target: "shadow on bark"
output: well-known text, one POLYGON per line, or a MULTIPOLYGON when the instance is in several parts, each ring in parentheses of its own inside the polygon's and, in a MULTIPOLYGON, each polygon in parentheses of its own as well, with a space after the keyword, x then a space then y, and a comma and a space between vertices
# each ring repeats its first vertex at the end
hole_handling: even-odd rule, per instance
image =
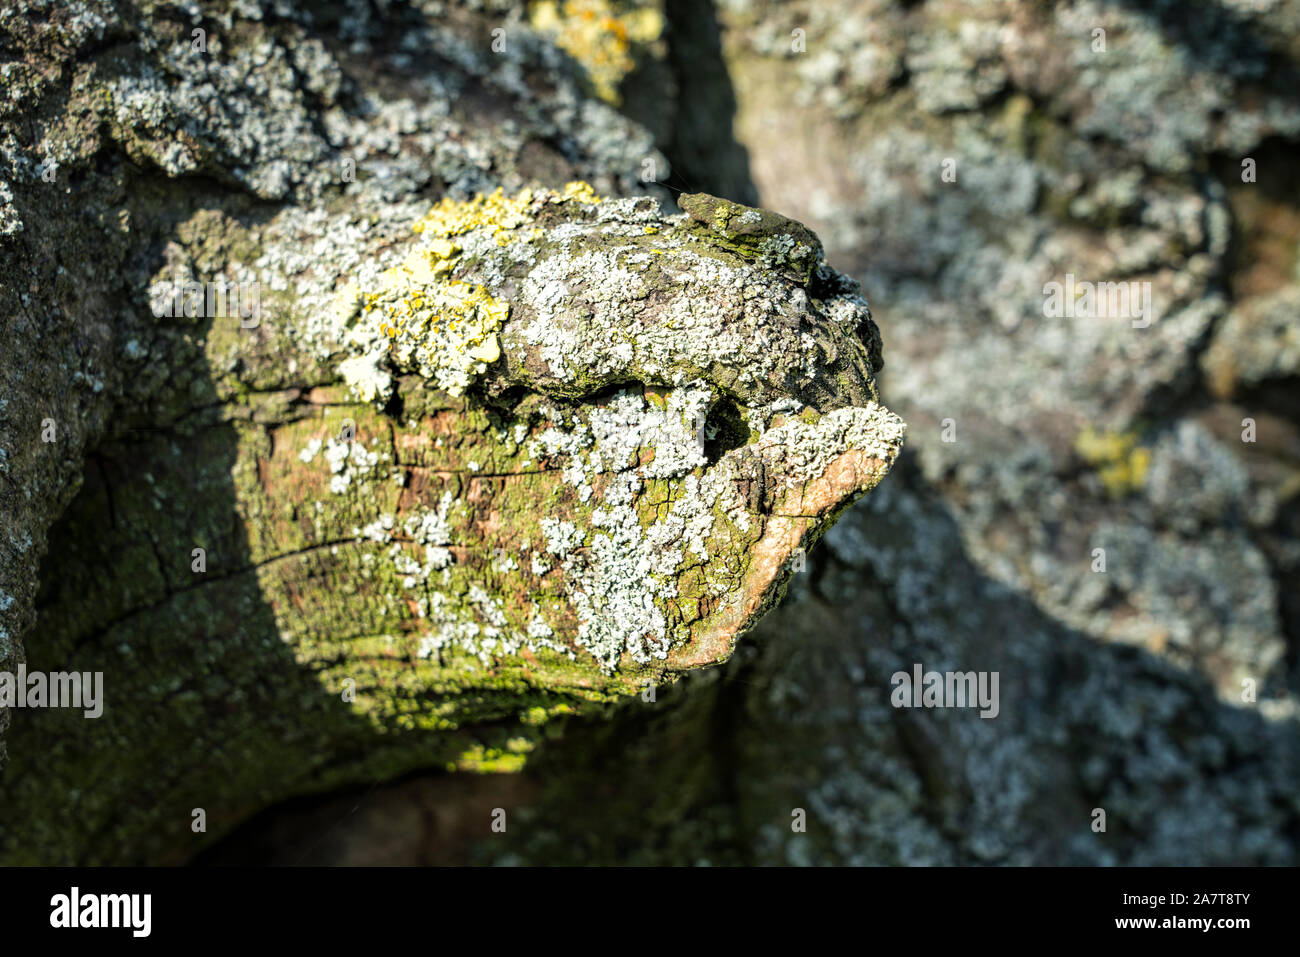
POLYGON ((202 864, 418 864, 422 863, 631 864, 927 863, 1108 864, 1276 864, 1294 861, 1297 815, 1284 798, 1298 758, 1293 742, 1250 709, 1219 702, 1206 682, 1139 648, 1105 644, 1049 618, 1029 599, 988 578, 970 561, 947 505, 913 471, 886 479, 891 507, 861 503, 844 519, 847 535, 814 553, 807 580, 744 641, 731 662, 616 709, 605 722, 570 720, 563 736, 541 747, 524 772, 465 788, 446 776, 415 775, 396 784, 270 808, 200 859, 202 864), (919 663, 929 668, 1001 672, 1000 715, 987 721, 972 709, 898 709, 890 706, 891 675, 919 663), (918 530, 944 544, 929 560, 946 587, 927 607, 903 607, 897 579, 882 578, 875 563, 911 553, 918 530), (460 821, 485 821, 492 805, 508 809, 505 833, 466 830, 460 821), (1107 811, 1106 832, 1093 831, 1096 808, 1107 811), (805 813, 806 833, 791 829, 798 809, 805 813), (323 843, 320 828, 343 821, 323 843), (1164 709, 1158 720, 1147 712, 1154 700, 1164 709), (869 543, 855 554, 848 541, 869 543))

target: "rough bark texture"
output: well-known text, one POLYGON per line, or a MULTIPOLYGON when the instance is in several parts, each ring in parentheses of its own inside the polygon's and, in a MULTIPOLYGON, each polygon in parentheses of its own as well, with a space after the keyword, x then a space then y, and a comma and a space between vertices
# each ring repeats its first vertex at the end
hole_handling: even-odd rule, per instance
MULTIPOLYGON (((96 33, 93 18, 27 13, 57 34, 5 29, 25 68, 6 67, 10 206, 26 227, 4 251, 5 339, 25 346, 2 364, 5 488, 4 626, 49 668, 80 666, 135 677, 110 726, 50 712, 21 714, 4 783, 5 858, 20 860, 181 860, 286 794, 345 788, 312 809, 271 810, 204 860, 427 862, 1295 864, 1300 823, 1297 648, 1296 348, 1300 4, 731 2, 710 15, 668 2, 661 39, 621 49, 605 34, 528 11, 390 8, 388 19, 243 13, 217 31, 230 56, 189 57, 189 23, 134 9, 96 33), (412 506, 437 516, 443 472, 468 488, 472 462, 515 483, 528 447, 504 453, 518 419, 568 445, 570 483, 544 473, 529 493, 576 509, 593 448, 570 443, 596 417, 699 407, 691 389, 719 393, 705 472, 742 464, 732 428, 781 390, 808 403, 807 419, 754 425, 817 429, 866 404, 865 371, 745 384, 694 359, 633 410, 609 387, 647 379, 636 340, 601 339, 592 382, 533 375, 542 343, 500 336, 504 358, 474 386, 495 399, 474 411, 428 389, 396 353, 373 365, 360 305, 337 323, 364 331, 323 361, 309 335, 152 319, 142 291, 186 263, 208 276, 277 248, 332 294, 289 329, 325 332, 343 274, 363 292, 416 244, 449 241, 449 277, 508 300, 512 252, 549 259, 551 240, 411 235, 436 199, 587 179, 601 195, 634 194, 658 143, 680 162, 673 184, 775 209, 806 223, 870 293, 890 348, 883 393, 911 424, 912 449, 871 497, 846 513, 727 666, 613 703, 655 659, 612 674, 533 651, 554 692, 498 665, 489 688, 476 650, 450 639, 422 660, 417 609, 392 608, 417 570, 388 558, 412 506), (1001 672, 1000 715, 890 707, 890 676, 919 662, 928 668, 1001 672), (1043 315, 1044 282, 1149 280, 1151 324, 1043 315), (358 477, 333 498, 323 460, 344 416, 416 479, 401 487, 358 477), (336 369, 350 357, 359 380, 396 390, 382 410, 349 397, 336 369), (209 541, 228 579, 196 586, 189 550, 209 541), (628 122, 594 96, 628 62, 641 68, 617 85, 628 122), (410 769, 501 770, 472 780, 445 774, 377 787, 410 769), (72 501, 55 530, 33 607, 41 526, 72 501), (49 154, 83 171, 47 185, 32 164, 49 154), (171 30, 176 45, 141 58, 137 39, 171 30), (520 401, 524 390, 565 411, 557 424, 520 401), (59 424, 60 445, 35 444, 47 406, 59 424), (299 91, 270 107, 243 84, 299 91), (212 808, 207 836, 189 833, 191 807, 212 808), (495 23, 510 23, 506 54, 489 54, 495 23), (338 161, 351 149, 359 182, 340 183, 338 161), (247 100, 251 113, 220 123, 222 104, 247 100), (528 18, 575 59, 514 25, 528 18), (342 678, 356 678, 359 707, 338 700, 342 678), (336 237, 329 224, 367 221, 368 229, 336 237), (496 807, 510 812, 505 834, 488 830, 496 807), (1245 417, 1257 421, 1258 442, 1240 441, 1245 417), (442 433, 454 452, 419 444, 442 433)), ((754 269, 760 252, 705 200, 637 237, 646 206, 550 202, 578 236, 604 221, 646 257, 706 248, 731 270, 754 269)), ((771 294, 829 336, 852 286, 811 277, 768 249, 762 282, 805 289, 802 302, 771 294)), ((523 540, 463 514, 504 583, 532 566, 506 551, 523 540)), ((600 312, 595 289, 575 315, 507 327, 565 330, 600 312)), ((536 545, 542 514, 524 520, 536 545)))
MULTIPOLYGON (((194 17, 151 5, 115 8, 33 7, 5 29, 19 59, 10 64, 4 295, 10 342, 37 335, 40 349, 6 363, 7 536, 15 556, 5 562, 5 666, 25 656, 30 670, 104 673, 105 715, 88 721, 77 711, 28 712, 8 741, 16 757, 6 774, 4 856, 14 862, 180 861, 252 811, 299 793, 390 777, 416 768, 517 769, 552 720, 725 660, 835 516, 882 477, 900 447, 903 424, 875 401, 881 341, 855 283, 826 266, 817 239, 794 221, 724 201, 706 218, 664 214, 655 198, 602 200, 595 190, 635 191, 643 159, 657 160, 648 136, 592 96, 570 60, 511 16, 502 51, 492 51, 493 18, 481 12, 393 10, 381 22, 361 11, 235 8, 194 17)), ((589 76, 592 91, 614 99, 614 73, 589 76)), ((663 26, 651 11, 648 44, 663 26)))

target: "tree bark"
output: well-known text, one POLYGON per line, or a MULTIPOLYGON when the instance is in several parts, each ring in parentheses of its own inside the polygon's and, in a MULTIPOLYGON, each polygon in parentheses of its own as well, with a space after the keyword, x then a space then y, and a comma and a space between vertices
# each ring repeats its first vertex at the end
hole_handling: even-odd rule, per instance
POLYGON ((646 135, 592 96, 557 50, 513 19, 497 53, 489 17, 461 13, 437 22, 410 8, 385 21, 227 12, 187 24, 172 7, 144 5, 72 24, 58 13, 7 28, 7 43, 24 57, 4 126, 10 166, 3 298, 8 342, 36 341, 4 364, 6 473, 5 668, 104 675, 103 716, 72 709, 24 710, 8 738, 4 854, 12 862, 177 861, 271 801, 434 766, 466 770, 517 769, 554 719, 674 681, 681 672, 725 661, 837 514, 881 479, 900 447, 903 424, 875 401, 880 339, 855 283, 826 266, 817 240, 796 222, 721 201, 706 219, 667 215, 653 197, 635 198, 642 158, 657 158, 646 135))

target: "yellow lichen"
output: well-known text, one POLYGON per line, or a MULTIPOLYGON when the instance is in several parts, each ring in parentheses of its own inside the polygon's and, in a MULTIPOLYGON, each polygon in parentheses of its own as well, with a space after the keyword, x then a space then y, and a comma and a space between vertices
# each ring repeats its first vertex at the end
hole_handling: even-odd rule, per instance
POLYGON ((1082 458, 1096 470, 1098 477, 1111 497, 1119 497, 1141 489, 1145 483, 1151 460, 1150 450, 1138 445, 1138 437, 1135 433, 1111 431, 1101 432, 1086 426, 1075 439, 1075 449, 1082 458))
POLYGON ((584 181, 572 181, 567 183, 563 193, 558 201, 573 201, 588 205, 593 205, 599 203, 601 199, 590 185, 584 181))
POLYGON ((335 295, 334 310, 341 321, 346 322, 361 314, 345 341, 362 353, 343 362, 338 370, 363 399, 384 398, 392 380, 380 366, 385 353, 400 366, 414 369, 453 396, 460 396, 473 379, 501 356, 498 331, 509 314, 509 303, 494 297, 483 286, 451 278, 463 249, 453 238, 489 228, 498 245, 521 239, 527 243, 540 239, 544 233, 536 224, 536 213, 547 204, 573 202, 591 206, 601 199, 586 182, 570 182, 562 192, 526 189, 509 198, 500 190, 465 201, 442 200, 412 227, 424 240, 407 254, 399 265, 382 272, 369 288, 361 289, 354 280, 344 284, 335 295), (531 226, 521 237, 517 232, 531 226))
POLYGON ((414 231, 443 239, 467 233, 484 226, 494 226, 498 233, 513 230, 530 222, 529 210, 533 197, 531 190, 525 189, 514 197, 505 197, 501 188, 490 194, 480 194, 467 201, 457 201, 445 198, 436 205, 413 227, 414 231))
MULTIPOLYGON (((480 194, 467 201, 456 201, 445 197, 412 227, 415 232, 434 239, 425 247, 439 258, 450 259, 459 253, 459 248, 450 239, 484 227, 492 227, 498 243, 510 242, 514 231, 532 224, 536 210, 542 204, 572 201, 590 205, 600 202, 600 198, 587 182, 569 182, 562 193, 525 188, 513 197, 506 197, 501 187, 490 194, 480 194)), ((535 226, 528 235, 528 239, 540 239, 544 232, 535 226)))
POLYGON ((620 104, 619 84, 636 66, 636 49, 655 43, 663 33, 664 19, 660 9, 650 6, 637 7, 608 0, 540 0, 530 5, 530 21, 535 28, 552 36, 557 44, 584 67, 595 93, 602 99, 614 105, 620 104))
MULTIPOLYGON (((446 278, 452 266, 449 259, 439 255, 449 249, 436 243, 410 252, 400 265, 382 272, 374 288, 364 291, 362 327, 375 329, 390 342, 388 351, 400 366, 412 367, 453 396, 461 395, 472 379, 500 356, 497 332, 509 311, 508 303, 492 296, 483 286, 446 278)), ((341 368, 351 381, 367 370, 364 365, 354 362, 341 368)))

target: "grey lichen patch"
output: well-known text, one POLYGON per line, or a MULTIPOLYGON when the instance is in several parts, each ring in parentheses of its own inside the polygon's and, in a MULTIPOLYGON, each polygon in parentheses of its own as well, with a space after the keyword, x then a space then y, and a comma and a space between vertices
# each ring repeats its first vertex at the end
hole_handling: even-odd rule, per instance
POLYGON ((797 418, 783 423, 765 432, 752 450, 762 457, 766 466, 785 487, 793 488, 823 475, 835 459, 848 452, 859 452, 885 463, 892 463, 903 441, 906 427, 901 419, 878 404, 872 403, 865 407, 853 407, 835 410, 810 423, 797 418))
POLYGON ((621 391, 593 409, 570 431, 551 424, 531 446, 529 456, 562 465, 562 480, 574 489, 582 522, 543 520, 548 550, 560 560, 565 589, 574 606, 579 624, 575 641, 606 668, 614 668, 624 655, 642 664, 665 658, 671 646, 689 639, 688 626, 671 602, 680 596, 679 575, 690 554, 698 561, 708 561, 708 538, 715 533, 713 507, 720 506, 738 516, 737 527, 721 531, 729 539, 749 528, 735 486, 725 481, 727 469, 706 470, 703 489, 697 472, 706 462, 701 434, 712 395, 708 390, 686 388, 669 392, 662 408, 631 391, 621 391), (654 498, 645 494, 646 483, 655 480, 681 480, 679 495, 664 508, 647 508, 654 498))
POLYGON ((573 399, 628 381, 671 387, 698 379, 751 406, 792 398, 823 409, 875 399, 874 371, 880 366, 878 334, 855 284, 821 265, 804 281, 767 268, 699 230, 685 216, 664 216, 653 201, 624 200, 583 206, 569 222, 556 224, 536 253, 523 255, 506 246, 486 249, 473 264, 475 273, 514 292, 511 318, 501 334, 506 363, 497 371, 497 386, 515 383, 573 399))

